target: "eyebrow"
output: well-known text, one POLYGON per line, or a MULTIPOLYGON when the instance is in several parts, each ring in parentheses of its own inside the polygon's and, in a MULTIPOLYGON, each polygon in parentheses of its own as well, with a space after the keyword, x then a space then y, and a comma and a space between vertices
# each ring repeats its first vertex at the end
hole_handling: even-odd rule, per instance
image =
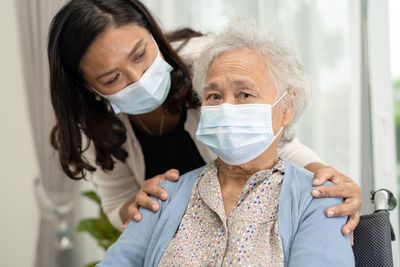
POLYGON ((219 90, 219 87, 217 83, 213 83, 213 82, 208 84, 204 87, 204 91, 209 90, 219 90))
MULTIPOLYGON (((143 43, 144 41, 143 37, 142 39, 137 42, 129 53, 128 56, 129 59, 138 49, 143 43)), ((117 70, 117 68, 115 68, 111 70, 101 74, 94 79, 99 80, 102 78, 111 74, 117 70)))
MULTIPOLYGON (((241 89, 245 88, 253 91, 257 91, 256 86, 252 82, 244 80, 237 80, 233 82, 233 87, 236 89, 241 89)), ((218 84, 213 82, 211 82, 204 87, 204 91, 209 90, 220 90, 220 88, 218 84)))
POLYGON ((138 49, 143 43, 144 41, 143 37, 142 39, 137 42, 128 55, 128 58, 130 58, 138 49))
POLYGON ((256 88, 255 84, 249 81, 243 80, 237 80, 233 82, 234 87, 239 88, 244 88, 252 90, 256 90, 256 88))

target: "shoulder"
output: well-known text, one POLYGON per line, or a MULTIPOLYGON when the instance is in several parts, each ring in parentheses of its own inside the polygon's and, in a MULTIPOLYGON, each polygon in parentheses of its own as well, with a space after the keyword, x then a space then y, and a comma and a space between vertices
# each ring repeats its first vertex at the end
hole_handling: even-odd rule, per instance
POLYGON ((129 124, 130 123, 129 120, 129 115, 125 113, 120 113, 116 115, 117 118, 121 120, 124 124, 125 126, 129 124))
MULTIPOLYGON (((347 217, 338 217, 328 218, 325 214, 326 208, 337 205, 342 202, 342 198, 315 198, 311 195, 311 191, 315 188, 312 185, 313 174, 306 170, 286 160, 285 163, 286 170, 282 187, 279 205, 279 213, 278 218, 281 238, 285 255, 285 267, 289 262, 289 266, 354 266, 354 261, 349 236, 343 236, 340 229, 346 221, 347 217)), ((333 184, 327 181, 324 186, 333 184)))
POLYGON ((140 207, 139 209, 143 216, 143 218, 141 221, 137 222, 132 221, 130 224, 138 225, 142 225, 143 229, 147 229, 153 231, 154 225, 160 222, 165 223, 169 218, 168 214, 171 209, 175 212, 178 210, 186 207, 187 206, 182 204, 189 199, 192 190, 191 190, 197 179, 204 167, 200 167, 181 176, 178 181, 175 182, 167 180, 159 184, 168 192, 168 196, 167 200, 163 201, 155 197, 151 196, 151 198, 159 203, 161 208, 155 213, 147 209, 140 207))
MULTIPOLYGON (((286 169, 282 189, 282 193, 290 196, 296 203, 292 203, 300 208, 299 213, 305 212, 305 210, 314 209, 319 209, 324 210, 329 207, 337 205, 343 202, 343 198, 314 198, 311 193, 313 189, 318 188, 312 185, 312 183, 314 174, 303 168, 287 160, 284 160, 286 169)), ((321 186, 329 186, 334 185, 328 181, 321 186)))
POLYGON ((288 160, 283 159, 285 164, 285 171, 282 189, 284 191, 288 190, 291 194, 295 194, 298 196, 302 196, 304 197, 311 196, 311 191, 313 188, 312 183, 313 177, 313 173, 295 164, 288 160))

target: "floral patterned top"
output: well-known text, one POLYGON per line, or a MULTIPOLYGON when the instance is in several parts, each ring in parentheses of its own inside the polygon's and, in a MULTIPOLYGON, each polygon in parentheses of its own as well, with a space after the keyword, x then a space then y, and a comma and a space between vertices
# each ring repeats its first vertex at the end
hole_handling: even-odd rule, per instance
POLYGON ((240 193, 237 204, 232 210, 230 216, 226 218, 216 164, 212 162, 203 170, 193 188, 191 196, 184 215, 177 231, 161 257, 159 266, 235 266, 239 265, 246 266, 284 266, 283 250, 278 228, 278 208, 280 192, 285 171, 284 161, 280 158, 272 169, 259 171, 250 177, 240 193))

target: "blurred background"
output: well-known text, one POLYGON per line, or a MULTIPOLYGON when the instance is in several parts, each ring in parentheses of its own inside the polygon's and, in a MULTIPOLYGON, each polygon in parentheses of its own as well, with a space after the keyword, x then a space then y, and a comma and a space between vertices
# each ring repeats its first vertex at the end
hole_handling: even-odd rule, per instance
MULTIPOLYGON (((334 1, 316 0, 251 0, 143 0, 157 18, 166 32, 187 26, 204 33, 214 32, 235 19, 252 17, 259 27, 276 32, 297 46, 312 83, 312 99, 298 127, 298 135, 301 141, 316 151, 324 161, 350 177, 361 186, 363 194, 363 214, 373 211, 369 199, 369 191, 373 189, 386 188, 397 194, 400 175, 400 0, 338 0, 334 1)), ((74 182, 62 174, 58 166, 57 157, 49 143, 49 131, 54 122, 48 94, 48 70, 46 54, 47 34, 50 20, 66 0, 3 0, 0 17, 1 40, 0 45, 0 80, 2 100, 0 107, 0 149, 1 178, 0 183, 1 230, 0 253, 3 266, 63 266, 56 263, 60 259, 65 259, 65 266, 84 266, 103 258, 105 245, 93 227, 93 221, 86 218, 99 218, 99 207, 92 195, 82 196, 81 192, 95 189, 90 181, 74 182), (77 227, 84 232, 76 232, 77 227)), ((394 259, 397 265, 399 261, 399 216, 396 209, 390 216, 398 240, 394 243, 394 259)))

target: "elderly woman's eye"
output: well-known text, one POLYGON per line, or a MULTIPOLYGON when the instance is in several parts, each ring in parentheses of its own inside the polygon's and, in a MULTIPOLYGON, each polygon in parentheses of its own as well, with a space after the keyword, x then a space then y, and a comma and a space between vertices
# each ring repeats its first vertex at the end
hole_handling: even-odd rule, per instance
POLYGON ((247 98, 252 97, 252 95, 248 93, 243 92, 243 93, 240 94, 240 97, 243 98, 247 98))
POLYGON ((217 94, 211 94, 207 96, 207 99, 210 100, 218 100, 222 98, 217 94))

